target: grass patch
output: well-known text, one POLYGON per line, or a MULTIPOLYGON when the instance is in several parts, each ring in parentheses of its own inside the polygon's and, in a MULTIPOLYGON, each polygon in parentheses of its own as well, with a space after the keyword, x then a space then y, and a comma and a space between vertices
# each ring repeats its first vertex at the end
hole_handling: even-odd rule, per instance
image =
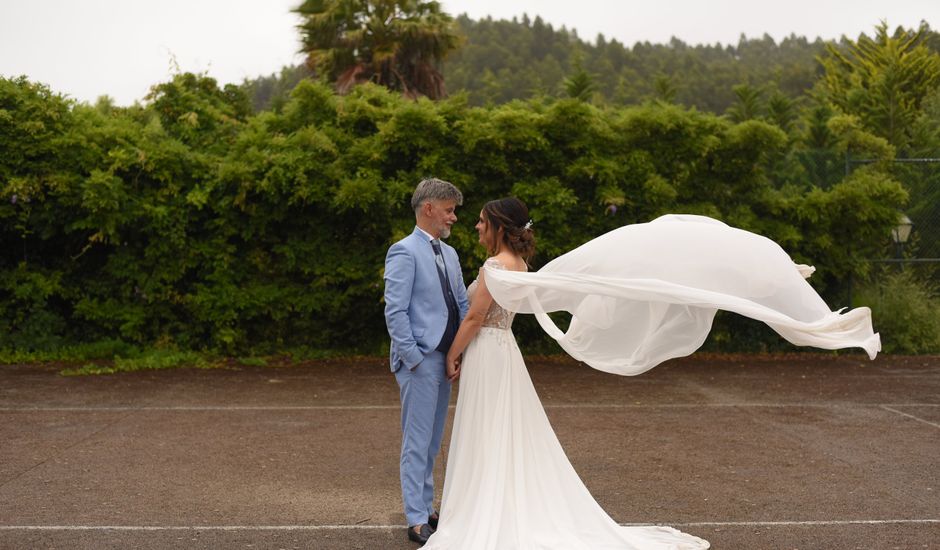
POLYGON ((115 357, 111 364, 101 363, 90 363, 78 368, 67 368, 60 371, 60 375, 67 376, 110 374, 121 372, 132 372, 144 370, 160 370, 188 366, 199 368, 211 368, 216 364, 208 360, 204 355, 190 351, 168 350, 152 350, 135 357, 115 357))
POLYGON ((236 360, 240 365, 256 367, 261 367, 268 366, 268 360, 264 357, 241 357, 236 360))
POLYGON ((61 361, 84 361, 100 359, 110 359, 116 357, 133 357, 143 353, 137 346, 116 339, 64 346, 42 350, 0 349, 0 364, 16 364, 61 361))
POLYGON ((172 346, 138 346, 114 339, 39 350, 0 349, 0 365, 49 364, 59 369, 61 375, 70 376, 95 375, 178 368, 266 367, 270 368, 285 367, 307 361, 354 359, 385 356, 386 349, 380 351, 357 349, 326 349, 303 346, 278 350, 261 347, 243 350, 243 355, 227 356, 217 350, 182 350, 172 346))

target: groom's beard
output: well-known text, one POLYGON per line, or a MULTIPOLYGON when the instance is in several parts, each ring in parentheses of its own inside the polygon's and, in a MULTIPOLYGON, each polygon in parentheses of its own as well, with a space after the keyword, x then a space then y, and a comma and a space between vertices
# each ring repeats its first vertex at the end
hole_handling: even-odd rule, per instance
POLYGON ((443 225, 440 229, 440 237, 441 239, 445 239, 449 237, 451 233, 451 229, 448 225, 443 225))

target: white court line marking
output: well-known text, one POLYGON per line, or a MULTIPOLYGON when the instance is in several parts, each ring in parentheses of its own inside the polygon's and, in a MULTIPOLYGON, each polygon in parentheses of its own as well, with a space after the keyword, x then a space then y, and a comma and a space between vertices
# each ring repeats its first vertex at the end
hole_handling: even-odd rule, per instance
MULTIPOLYGON (((663 525, 671 525, 687 527, 690 526, 812 526, 819 525, 823 526, 836 525, 874 525, 897 524, 940 524, 940 519, 899 519, 895 520, 835 520, 829 521, 825 520, 811 521, 765 521, 743 522, 691 522, 671 524, 660 524, 663 525)), ((643 525, 641 524, 620 524, 625 526, 636 525, 643 525)))
MULTIPOLYGON (((196 526, 174 525, 166 526, 104 525, 100 526, 88 525, 0 525, 0 531, 211 531, 316 531, 339 530, 391 530, 404 528, 404 525, 210 525, 196 526)), ((639 523, 621 523, 620 526, 631 527, 658 525, 667 525, 677 527, 718 526, 730 527, 741 526, 749 527, 758 526, 829 526, 852 525, 926 524, 940 524, 940 519, 890 519, 886 520, 829 520, 807 521, 762 521, 740 522, 683 522, 663 524, 639 523)))
MULTIPOLYGON (((940 428, 940 424, 923 419, 918 417, 893 408, 887 405, 881 405, 881 408, 888 411, 910 418, 928 425, 938 428, 940 428)), ((904 405, 898 405, 901 406, 906 406, 904 405)), ((917 406, 915 405, 909 405, 912 406, 917 406)))
MULTIPOLYGON (((328 410, 399 410, 401 405, 321 405, 299 406, 140 406, 136 407, 124 406, 90 406, 86 407, 76 406, 50 407, 0 407, 0 412, 82 412, 174 411, 285 411, 328 410)), ((661 408, 665 409, 700 408, 731 408, 735 407, 748 408, 864 408, 876 407, 887 408, 894 406, 901 407, 940 407, 938 403, 893 403, 889 404, 873 403, 778 403, 721 403, 667 404, 599 404, 582 403, 578 404, 545 404, 544 409, 642 409, 661 408)), ((904 414, 898 411, 891 411, 904 414)))

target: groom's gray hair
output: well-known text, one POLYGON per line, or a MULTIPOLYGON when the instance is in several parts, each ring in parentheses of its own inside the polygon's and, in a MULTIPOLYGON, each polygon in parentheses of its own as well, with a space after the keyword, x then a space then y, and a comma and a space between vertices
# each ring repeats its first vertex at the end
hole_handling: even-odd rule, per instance
POLYGON ((454 200, 456 204, 461 205, 463 200, 462 194, 458 188, 451 183, 437 178, 426 178, 417 185, 411 200, 411 205, 416 214, 422 205, 426 202, 434 200, 454 200))

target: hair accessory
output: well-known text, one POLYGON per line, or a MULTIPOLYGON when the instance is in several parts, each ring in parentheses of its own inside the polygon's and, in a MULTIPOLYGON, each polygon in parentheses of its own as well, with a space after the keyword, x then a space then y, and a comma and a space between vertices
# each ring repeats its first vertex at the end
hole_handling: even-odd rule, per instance
POLYGON ((524 225, 523 229, 525 230, 529 230, 532 228, 533 224, 532 220, 530 220, 524 225))

